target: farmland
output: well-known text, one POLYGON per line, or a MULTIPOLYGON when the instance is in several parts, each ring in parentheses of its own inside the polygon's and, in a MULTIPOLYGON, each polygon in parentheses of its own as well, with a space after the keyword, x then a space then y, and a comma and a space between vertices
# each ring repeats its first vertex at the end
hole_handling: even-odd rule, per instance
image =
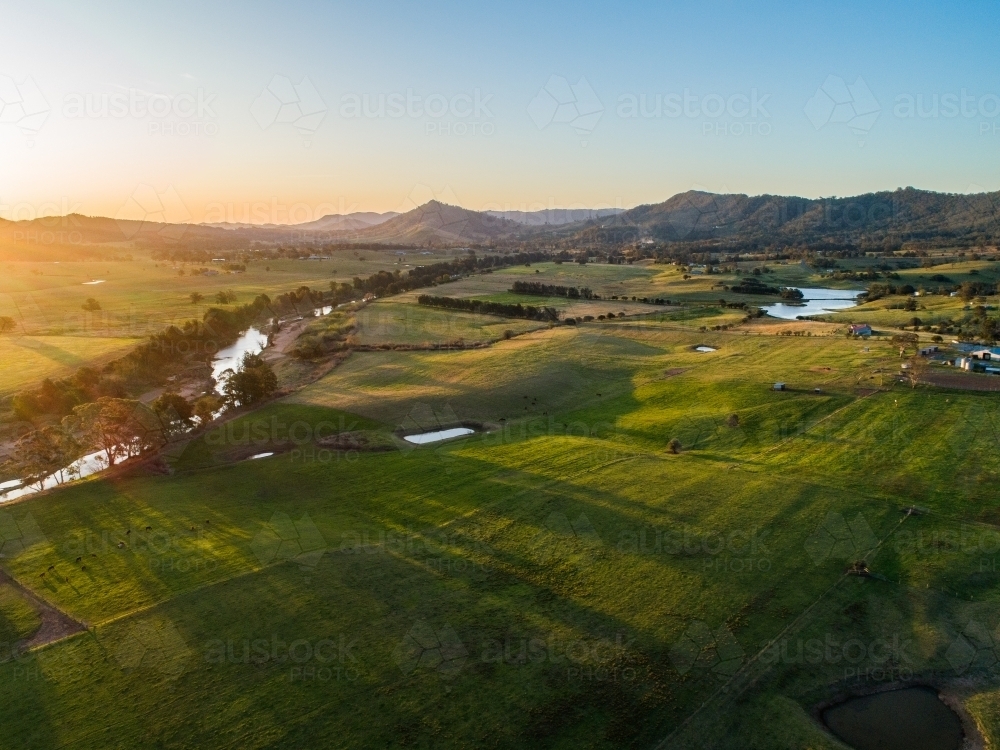
MULTIPOLYGON (((898 381, 899 347, 887 340, 848 340, 840 325, 794 321, 809 336, 775 336, 784 326, 718 306, 717 276, 688 278, 672 267, 535 264, 444 284, 448 295, 502 299, 514 278, 589 287, 603 295, 667 297, 674 305, 629 304, 626 318, 556 326, 417 307, 413 292, 377 302, 358 311, 358 342, 388 348, 354 353, 314 383, 169 449, 170 473, 128 472, 93 478, 0 509, 3 570, 88 629, 0 664, 0 712, 11 746, 93 748, 144 743, 176 746, 655 747, 841 748, 812 711, 834 695, 922 679, 957 697, 991 742, 1000 742, 994 629, 1000 621, 999 411, 995 395, 932 388, 898 381), (483 431, 457 440, 417 448, 399 435, 458 423, 477 424, 483 431), (449 351, 414 348, 454 340, 494 342, 489 347, 449 351), (329 438, 355 435, 353 449, 329 438), (846 575, 861 560, 869 575, 846 575)), ((13 589, 0 588, 0 637, 14 641, 33 629, 32 612, 13 589)), ((816 283, 801 266, 775 267, 778 275, 816 283)))

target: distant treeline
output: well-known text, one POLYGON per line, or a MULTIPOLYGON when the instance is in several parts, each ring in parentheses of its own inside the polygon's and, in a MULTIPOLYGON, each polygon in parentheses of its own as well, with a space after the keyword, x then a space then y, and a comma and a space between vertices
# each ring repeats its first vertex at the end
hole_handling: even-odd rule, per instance
POLYGON ((535 320, 552 321, 558 321, 558 313, 554 308, 548 307, 524 306, 519 303, 515 304, 498 303, 472 299, 464 299, 426 295, 420 295, 417 302, 422 305, 469 312, 535 320))
POLYGON ((478 256, 471 252, 461 259, 422 266, 418 266, 404 274, 397 270, 393 272, 380 271, 364 279, 355 276, 352 289, 362 293, 372 293, 378 296, 390 295, 442 283, 446 283, 461 275, 478 272, 487 272, 494 269, 543 261, 549 259, 549 254, 544 252, 513 253, 506 255, 490 255, 478 256))
POLYGON ((789 288, 781 288, 764 284, 752 277, 743 280, 738 284, 729 287, 730 292, 755 295, 774 295, 782 297, 784 299, 803 299, 803 293, 797 289, 789 288))
POLYGON ((555 296, 573 299, 600 299, 599 295, 594 295, 591 289, 544 284, 536 282, 515 281, 510 289, 512 293, 541 296, 555 296))

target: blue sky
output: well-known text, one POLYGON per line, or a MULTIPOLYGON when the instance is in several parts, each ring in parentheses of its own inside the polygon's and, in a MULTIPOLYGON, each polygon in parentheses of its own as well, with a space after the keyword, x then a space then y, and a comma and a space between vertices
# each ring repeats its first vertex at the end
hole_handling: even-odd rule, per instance
POLYGON ((1000 87, 994 58, 1000 9, 993 3, 733 3, 432 3, 421 7, 400 3, 87 3, 38 2, 5 9, 5 40, 0 56, 0 217, 60 212, 62 208, 112 216, 136 194, 159 195, 171 219, 295 221, 342 210, 398 210, 435 197, 476 209, 623 205, 657 202, 685 189, 815 196, 845 195, 904 186, 959 192, 1000 189, 1000 87))

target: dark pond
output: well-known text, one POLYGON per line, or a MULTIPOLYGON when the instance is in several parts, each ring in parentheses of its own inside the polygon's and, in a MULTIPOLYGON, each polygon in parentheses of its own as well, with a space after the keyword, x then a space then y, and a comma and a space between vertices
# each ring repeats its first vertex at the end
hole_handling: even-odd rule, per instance
POLYGON ((842 740, 858 750, 959 750, 963 742, 963 731, 959 717, 938 698, 937 692, 929 688, 915 687, 854 698, 825 710, 822 715, 824 723, 842 740))

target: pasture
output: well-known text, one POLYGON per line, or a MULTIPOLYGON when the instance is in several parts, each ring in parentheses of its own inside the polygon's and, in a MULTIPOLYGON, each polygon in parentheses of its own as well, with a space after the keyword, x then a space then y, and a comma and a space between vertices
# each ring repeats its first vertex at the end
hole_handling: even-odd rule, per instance
MULTIPOLYGON (((843 748, 816 720, 812 709, 839 693, 925 679, 961 700, 992 743, 1000 740, 997 711, 1000 525, 1000 410, 991 394, 938 390, 896 382, 898 351, 891 343, 850 341, 822 324, 802 323, 814 336, 776 336, 766 324, 706 331, 724 311, 707 305, 631 318, 531 330, 525 322, 421 309, 401 297, 370 305, 358 316, 360 340, 390 344, 489 338, 520 323, 519 335, 473 351, 358 351, 315 383, 170 450, 170 474, 98 477, 0 509, 3 569, 88 629, 0 665, 0 717, 12 746, 88 748, 140 744, 156 736, 164 746, 263 747, 291 746, 843 748), (445 443, 414 447, 393 433, 478 423, 488 430, 445 443), (358 438, 357 448, 328 440, 343 434, 358 438), (861 563, 867 575, 846 574, 861 563)), ((630 268, 617 276, 566 265, 562 283, 655 285, 659 269, 630 268)), ((0 633, 27 633, 31 614, 0 590, 0 633)), ((443 286, 481 295, 501 293, 509 281, 496 273, 443 286)))

